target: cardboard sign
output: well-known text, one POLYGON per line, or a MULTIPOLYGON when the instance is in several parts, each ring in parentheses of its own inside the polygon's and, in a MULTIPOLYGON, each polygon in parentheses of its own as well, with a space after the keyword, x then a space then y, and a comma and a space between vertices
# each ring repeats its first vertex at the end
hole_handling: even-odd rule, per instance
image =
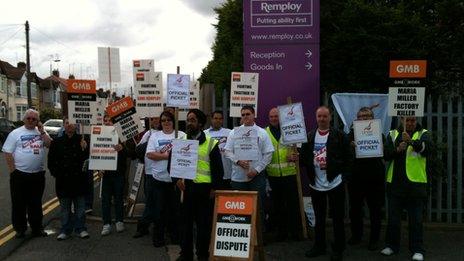
POLYGON ((144 168, 144 164, 140 163, 137 163, 137 166, 136 171, 134 177, 134 181, 133 181, 129 195, 129 199, 133 201, 134 202, 136 201, 139 189, 141 184, 141 180, 144 168))
POLYGON ((199 102, 200 100, 199 91, 200 93, 199 82, 197 81, 193 82, 191 82, 190 89, 190 95, 189 100, 190 98, 190 104, 188 109, 185 108, 179 109, 179 120, 186 120, 189 109, 198 109, 200 108, 200 104, 199 102))
MULTIPOLYGON (((143 59, 139 60, 133 60, 133 67, 134 77, 136 77, 136 73, 139 72, 153 72, 155 71, 154 64, 154 60, 152 59, 143 59)), ((135 78, 134 81, 135 83, 135 78)))
POLYGON ((390 87, 388 97, 389 105, 388 116, 398 116, 423 117, 424 113, 425 93, 425 87, 390 87))
POLYGON ((198 158, 198 150, 199 144, 198 140, 176 139, 172 141, 171 159, 170 172, 170 176, 175 178, 179 178, 188 179, 192 180, 196 178, 198 158))
POLYGON ((301 103, 295 103, 287 105, 278 106, 279 118, 281 133, 281 140, 283 145, 288 145, 307 142, 307 137, 302 105, 301 103))
POLYGON ((98 47, 98 75, 99 75, 98 79, 100 83, 105 82, 112 82, 112 83, 121 81, 120 58, 119 52, 119 48, 107 47, 98 47))
POLYGON ((259 115, 258 114, 257 106, 258 102, 258 93, 259 73, 232 72, 231 77, 231 83, 230 106, 230 117, 241 117, 241 108, 246 105, 251 105, 255 110, 255 116, 259 115))
POLYGON ((118 144, 118 135, 113 126, 91 126, 90 154, 89 165, 90 170, 117 170, 117 152, 113 147, 118 144))
POLYGON ((425 78, 426 76, 427 60, 391 60, 390 63, 390 67, 389 74, 390 78, 425 78))
POLYGON ((109 105, 106 109, 107 114, 110 116, 121 141, 123 142, 134 137, 138 134, 143 131, 143 127, 140 121, 140 119, 137 113, 132 100, 131 97, 126 97, 109 105))
POLYGON ((174 74, 168 74, 167 87, 166 106, 170 107, 189 108, 190 104, 189 94, 190 94, 190 75, 174 74))
POLYGON ((357 120, 353 121, 354 137, 356 158, 362 158, 383 157, 383 143, 382 136, 381 119, 375 119, 373 120, 369 120, 359 121, 357 120))
POLYGON ((67 92, 68 100, 68 114, 69 122, 73 124, 80 124, 85 126, 89 126, 97 123, 97 109, 96 80, 81 80, 69 79, 68 82, 67 92))
POLYGON ((163 110, 163 95, 162 76, 162 72, 153 72, 149 71, 145 72, 136 71, 134 77, 134 82, 136 98, 136 109, 140 117, 159 117, 163 110))
POLYGON ((214 216, 210 250, 210 260, 226 260, 239 259, 252 260, 254 255, 254 245, 256 234, 256 228, 257 192, 233 191, 216 191, 214 216))
POLYGON ((259 160, 258 134, 256 129, 252 127, 242 126, 234 128, 234 137, 233 135, 234 143, 234 154, 237 160, 259 160))

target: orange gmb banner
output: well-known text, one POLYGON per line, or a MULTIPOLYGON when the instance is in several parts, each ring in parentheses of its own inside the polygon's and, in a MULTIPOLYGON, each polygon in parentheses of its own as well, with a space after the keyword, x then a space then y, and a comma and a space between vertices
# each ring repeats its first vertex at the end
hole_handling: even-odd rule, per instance
POLYGON ((220 195, 222 196, 218 196, 218 200, 217 213, 230 214, 236 214, 251 215, 253 212, 253 196, 246 195, 236 196, 226 196, 220 195))
POLYGON ((70 93, 79 93, 92 94, 96 94, 96 81, 94 80, 84 80, 72 79, 68 79, 67 82, 67 92, 70 93))
POLYGON ((427 62, 426 60, 390 60, 390 67, 389 74, 390 78, 426 78, 426 74, 427 62))
POLYGON ((133 101, 132 100, 130 96, 128 96, 113 103, 106 108, 106 113, 112 118, 117 115, 121 114, 121 113, 130 109, 134 107, 133 101))

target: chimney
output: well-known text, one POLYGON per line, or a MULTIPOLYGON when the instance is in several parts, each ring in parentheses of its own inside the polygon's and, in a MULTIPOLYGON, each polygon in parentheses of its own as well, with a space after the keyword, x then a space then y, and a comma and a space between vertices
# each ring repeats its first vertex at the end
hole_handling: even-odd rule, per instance
POLYGON ((60 77, 60 74, 58 70, 53 70, 52 73, 54 76, 59 77, 60 77))
POLYGON ((18 62, 17 65, 18 70, 19 69, 23 69, 26 70, 26 63, 24 62, 18 62))
POLYGON ((75 76, 72 74, 70 74, 68 78, 69 79, 75 79, 75 76))

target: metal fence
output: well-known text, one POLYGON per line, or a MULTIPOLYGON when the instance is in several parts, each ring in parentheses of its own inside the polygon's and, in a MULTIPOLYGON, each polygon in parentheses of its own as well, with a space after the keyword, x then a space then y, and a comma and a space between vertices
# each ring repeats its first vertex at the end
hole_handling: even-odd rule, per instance
MULTIPOLYGON (((440 162, 437 175, 433 175, 431 179, 429 198, 427 204, 426 216, 428 221, 454 223, 464 223, 464 208, 463 201, 464 197, 463 190, 463 142, 464 138, 463 133, 463 104, 462 97, 444 99, 441 97, 436 97, 428 96, 426 100, 425 117, 422 118, 422 124, 427 130, 431 132, 434 145, 434 151, 431 151, 435 160, 440 162)), ((334 126, 337 127, 343 124, 336 113, 334 113, 334 126)), ((332 106, 328 99, 329 95, 325 95, 324 104, 332 106)))

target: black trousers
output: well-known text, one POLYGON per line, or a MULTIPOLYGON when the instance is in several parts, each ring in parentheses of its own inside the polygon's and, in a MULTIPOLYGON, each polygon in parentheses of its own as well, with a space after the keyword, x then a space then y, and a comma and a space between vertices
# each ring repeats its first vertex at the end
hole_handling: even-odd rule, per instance
POLYGON ((181 204, 181 255, 188 260, 193 260, 193 224, 195 221, 196 227, 196 254, 198 258, 209 258, 209 246, 211 235, 212 223, 213 207, 214 203, 212 198, 210 198, 211 184, 205 183, 192 183, 186 180, 186 188, 184 192, 184 198, 181 204))
POLYGON ((326 225, 327 207, 327 200, 332 216, 334 235, 334 242, 332 245, 333 252, 343 252, 345 248, 344 214, 344 206, 345 196, 344 183, 343 183, 328 191, 318 191, 311 188, 310 190, 315 216, 315 240, 314 247, 324 251, 326 247, 326 233, 325 229, 326 225))
POLYGON ((384 182, 382 179, 378 182, 370 182, 368 183, 358 180, 349 181, 348 186, 350 205, 350 213, 351 231, 353 239, 361 240, 363 236, 363 210, 364 202, 366 202, 369 210, 370 224, 370 235, 369 242, 376 242, 380 239, 381 221, 382 215, 381 211, 385 200, 385 187, 384 182))
POLYGON ((165 235, 166 225, 168 225, 170 234, 171 240, 177 240, 177 224, 175 214, 171 217, 173 210, 174 210, 178 200, 175 195, 174 184, 170 182, 162 182, 154 179, 152 180, 153 190, 153 218, 154 224, 153 243, 165 243, 165 235))
POLYGON ((292 176, 275 177, 267 176, 272 190, 271 194, 274 212, 274 217, 275 223, 279 237, 285 237, 289 234, 292 236, 298 236, 299 231, 301 231, 301 225, 299 210, 298 193, 297 188, 296 175, 290 175, 292 176))
POLYGON ((43 229, 42 221, 43 217, 42 206, 42 198, 45 186, 45 171, 34 173, 26 173, 16 170, 10 175, 10 187, 12 207, 12 221, 13 227, 17 233, 25 232, 27 229, 27 222, 28 222, 33 232, 37 232, 43 229))

